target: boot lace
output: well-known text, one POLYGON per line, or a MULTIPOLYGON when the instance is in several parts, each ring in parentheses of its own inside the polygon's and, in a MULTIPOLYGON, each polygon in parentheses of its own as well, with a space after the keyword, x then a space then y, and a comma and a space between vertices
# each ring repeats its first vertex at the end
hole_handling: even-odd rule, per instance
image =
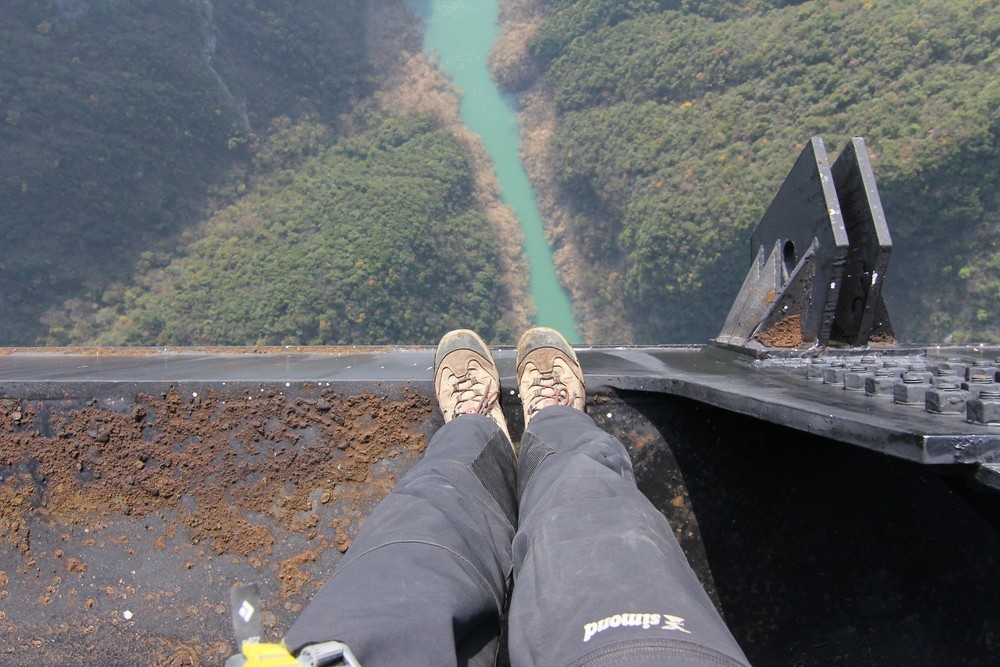
POLYGON ((457 375, 450 383, 452 387, 455 406, 452 411, 452 418, 462 414, 478 414, 488 416, 495 406, 499 398, 499 388, 495 388, 493 378, 489 376, 485 384, 472 369, 471 370, 462 375, 457 375))
POLYGON ((573 406, 579 396, 575 391, 571 393, 563 382, 559 373, 553 369, 546 371, 536 370, 530 388, 532 393, 528 403, 527 416, 531 416, 543 408, 553 405, 562 405, 573 406))

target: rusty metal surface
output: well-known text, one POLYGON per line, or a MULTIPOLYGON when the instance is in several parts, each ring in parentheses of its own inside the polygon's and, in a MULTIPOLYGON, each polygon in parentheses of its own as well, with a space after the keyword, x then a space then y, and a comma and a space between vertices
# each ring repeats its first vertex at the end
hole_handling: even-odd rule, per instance
POLYGON ((420 456, 437 418, 426 395, 404 385, 328 388, 314 384, 227 383, 51 386, 44 397, 0 398, 0 660, 5 664, 219 665, 233 649, 226 596, 231 583, 259 580, 265 593, 265 624, 269 632, 283 631, 339 560, 366 515, 420 456))
MULTIPOLYGON (((218 665, 233 649, 226 599, 232 583, 255 580, 262 586, 267 634, 278 638, 333 569, 368 513, 417 460, 440 421, 431 397, 432 348, 379 351, 212 354, 184 351, 143 354, 12 353, 0 355, 0 658, 4 664, 218 665)), ((864 622, 908 645, 970 657, 987 654, 989 632, 1000 633, 1000 621, 986 604, 1000 592, 974 582, 976 571, 990 571, 1000 550, 995 529, 977 524, 968 506, 939 480, 936 468, 913 466, 841 442, 924 463, 974 464, 936 446, 942 442, 980 442, 977 457, 993 456, 998 429, 967 424, 951 415, 937 417, 809 380, 804 358, 777 359, 764 363, 701 345, 643 348, 581 348, 588 384, 589 410, 597 422, 628 445, 642 489, 667 516, 697 573, 749 652, 771 663, 821 664, 815 656, 877 656, 881 640, 863 639, 850 617, 860 603, 864 622), (908 550, 934 565, 928 573, 938 587, 959 586, 972 614, 950 609, 947 639, 935 634, 931 596, 907 583, 914 575, 908 562, 878 566, 870 577, 848 571, 824 541, 830 529, 863 534, 868 541, 851 540, 847 551, 872 567, 868 550, 908 550), (908 494, 905 505, 917 508, 912 531, 883 540, 878 526, 906 508, 885 499, 895 492, 908 494), (887 612, 866 597, 873 587, 911 610, 887 612), (819 572, 847 598, 830 601, 810 577, 819 572), (824 482, 824 468, 854 472, 848 486, 824 482), (919 522, 947 525, 947 538, 919 533, 919 522), (782 507, 779 486, 795 489, 797 507, 782 507), (766 587, 767 622, 751 611, 763 594, 766 587), (804 614, 819 598, 830 619, 804 614), (855 513, 868 502, 882 505, 862 519, 855 513), (806 647, 794 637, 812 638, 825 648, 806 647), (985 634, 971 636, 968 623, 979 623, 985 634), (883 490, 886 475, 899 490, 883 490)), ((994 348, 887 350, 898 359, 1000 356, 994 348)), ((515 437, 523 429, 517 397, 507 390, 502 401, 515 437)), ((496 355, 505 387, 513 386, 513 350, 501 348, 496 355)))
MULTIPOLYGON (((1000 450, 1000 428, 967 422, 964 415, 937 415, 914 406, 904 406, 806 378, 811 355, 774 356, 765 360, 748 360, 745 356, 709 346, 581 347, 579 354, 592 391, 605 387, 641 390, 693 398, 718 407, 907 459, 935 465, 993 463, 1000 450)), ((313 353, 254 353, 210 354, 199 351, 176 351, 142 355, 107 354, 23 353, 0 355, 0 396, 55 398, 62 392, 81 395, 90 392, 122 393, 124 385, 134 385, 133 391, 147 383, 214 383, 225 391, 233 383, 262 383, 289 388, 305 382, 320 387, 406 383, 429 393, 433 348, 358 348, 351 352, 313 353)), ((960 357, 968 363, 1000 357, 1000 346, 861 349, 829 353, 817 361, 913 364, 927 364, 930 373, 945 360, 960 357)), ((514 350, 502 347, 495 354, 502 379, 508 387, 514 384, 514 350)))

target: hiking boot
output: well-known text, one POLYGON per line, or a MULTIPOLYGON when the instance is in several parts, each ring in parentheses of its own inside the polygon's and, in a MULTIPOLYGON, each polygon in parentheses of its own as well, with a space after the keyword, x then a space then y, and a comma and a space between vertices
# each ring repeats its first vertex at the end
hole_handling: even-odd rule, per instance
POLYGON ((516 364, 519 391, 523 407, 525 427, 533 415, 543 408, 553 405, 566 405, 584 411, 586 398, 583 373, 573 348, 560 333, 550 328, 536 327, 525 332, 517 345, 516 364))
POLYGON ((434 384, 435 392, 446 423, 463 414, 479 414, 490 417, 497 423, 510 441, 510 436, 500 403, 500 389, 499 374, 492 356, 485 342, 474 331, 460 329, 448 332, 441 340, 436 352, 434 384))

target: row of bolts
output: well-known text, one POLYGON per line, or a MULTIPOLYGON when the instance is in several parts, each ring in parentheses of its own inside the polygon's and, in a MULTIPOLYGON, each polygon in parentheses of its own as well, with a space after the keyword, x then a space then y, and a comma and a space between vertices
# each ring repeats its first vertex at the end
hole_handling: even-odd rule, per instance
POLYGON ((896 404, 922 406, 928 412, 936 414, 963 414, 970 423, 1000 426, 1000 357, 994 361, 976 360, 971 364, 960 358, 952 358, 940 363, 933 372, 924 361, 903 364, 893 359, 880 361, 875 357, 866 356, 850 366, 842 361, 824 362, 816 361, 808 366, 807 378, 822 380, 824 384, 839 385, 849 391, 863 392, 868 396, 891 398, 896 404))

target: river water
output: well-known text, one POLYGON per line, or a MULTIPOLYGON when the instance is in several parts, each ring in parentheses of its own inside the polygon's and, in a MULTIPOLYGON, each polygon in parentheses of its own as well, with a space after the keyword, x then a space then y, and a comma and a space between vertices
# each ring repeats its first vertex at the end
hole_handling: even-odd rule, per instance
POLYGON ((495 166, 503 202, 512 208, 520 222, 525 239, 525 250, 530 266, 530 295, 537 308, 535 324, 559 329, 574 345, 580 341, 567 293, 560 283, 553 262, 551 249, 545 236, 535 194, 519 156, 520 129, 513 98, 501 94, 491 77, 487 65, 488 53, 498 33, 497 17, 498 13, 497 0, 409 0, 410 4, 426 21, 424 48, 462 91, 461 118, 468 128, 480 136, 495 166))

